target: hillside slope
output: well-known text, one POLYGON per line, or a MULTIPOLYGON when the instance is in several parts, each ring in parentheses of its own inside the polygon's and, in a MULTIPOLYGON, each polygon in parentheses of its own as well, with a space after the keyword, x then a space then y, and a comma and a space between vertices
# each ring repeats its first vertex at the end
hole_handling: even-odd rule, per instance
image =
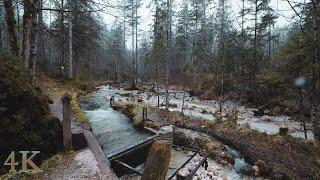
MULTIPOLYGON (((42 93, 40 89, 33 86, 26 73, 22 69, 18 63, 18 60, 9 56, 0 53, 0 161, 3 165, 4 160, 8 157, 11 151, 16 151, 16 157, 19 161, 20 156, 18 151, 25 151, 38 150, 42 152, 33 160, 38 163, 61 150, 62 138, 62 128, 59 120, 51 116, 48 105, 49 103, 49 98, 42 93)), ((3 174, 7 172, 7 167, 0 166, 0 174, 3 174)), ((20 166, 15 168, 20 171, 20 166)))

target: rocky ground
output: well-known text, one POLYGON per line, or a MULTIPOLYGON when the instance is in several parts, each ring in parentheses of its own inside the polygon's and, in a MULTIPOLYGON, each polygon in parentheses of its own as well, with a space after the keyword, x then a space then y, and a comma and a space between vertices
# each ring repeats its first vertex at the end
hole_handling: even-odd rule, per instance
POLYGON ((257 175, 275 178, 301 179, 308 178, 319 178, 320 168, 320 152, 319 147, 315 146, 312 142, 305 141, 288 136, 270 135, 256 131, 244 126, 239 126, 233 121, 223 121, 215 122, 190 118, 179 119, 177 114, 162 110, 158 110, 157 114, 163 119, 171 120, 169 121, 176 126, 206 133, 234 147, 240 151, 249 162, 256 165, 255 170, 257 175))
POLYGON ((32 174, 19 173, 12 175, 8 174, 6 177, 1 177, 4 179, 19 180, 29 180, 33 179, 50 180, 106 180, 114 180, 108 174, 101 172, 95 159, 95 157, 91 150, 87 148, 77 152, 73 152, 58 154, 44 162, 40 167, 43 171, 42 173, 32 174))
MULTIPOLYGON (((208 167, 206 170, 204 167, 200 167, 193 177, 192 179, 195 180, 213 180, 211 179, 218 180, 224 180, 243 179, 249 179, 249 177, 241 176, 232 170, 232 166, 224 166, 211 159, 208 159, 208 167)), ((180 176, 184 176, 188 175, 191 170, 196 167, 201 160, 202 160, 203 156, 200 155, 196 155, 185 167, 181 169, 178 173, 180 176)))
MULTIPOLYGON (((289 135, 299 138, 304 138, 304 136, 302 124, 287 116, 273 110, 264 109, 262 113, 261 110, 244 106, 237 102, 229 101, 222 102, 217 100, 202 100, 197 97, 192 97, 188 92, 170 90, 170 106, 169 110, 173 112, 181 112, 182 107, 183 95, 185 100, 184 106, 184 115, 187 116, 209 120, 216 120, 217 113, 227 120, 227 116, 233 111, 237 112, 237 123, 241 125, 246 125, 253 129, 270 134, 278 134, 280 128, 284 127, 289 129, 289 135), (219 112, 221 107, 222 114, 219 112)), ((137 103, 153 107, 157 107, 158 103, 158 97, 156 93, 147 88, 142 91, 138 90, 126 90, 120 87, 102 86, 102 88, 108 93, 105 98, 110 99, 112 95, 117 103, 137 103)), ((308 139, 313 140, 313 134, 311 130, 311 123, 307 123, 307 129, 308 139)), ((165 94, 159 95, 160 108, 164 108, 165 100, 165 94)), ((159 92, 165 92, 165 89, 160 89, 159 92)))
MULTIPOLYGON (((155 114, 163 121, 159 124, 169 123, 168 122, 178 127, 189 129, 199 132, 203 132, 224 142, 229 145, 233 146, 241 152, 247 160, 253 164, 252 172, 257 176, 262 176, 274 178, 301 179, 319 178, 320 174, 320 149, 311 142, 310 142, 288 136, 282 136, 275 134, 257 131, 247 126, 240 126, 233 118, 219 118, 214 121, 192 116, 182 116, 182 114, 178 112, 167 111, 162 109, 153 108, 150 105, 148 110, 155 114)), ((116 94, 120 91, 115 90, 115 100, 123 104, 142 102, 134 95, 130 94, 116 94)), ((249 112, 250 116, 254 118, 253 110, 249 112)), ((277 118, 271 117, 271 121, 277 121, 277 118)))

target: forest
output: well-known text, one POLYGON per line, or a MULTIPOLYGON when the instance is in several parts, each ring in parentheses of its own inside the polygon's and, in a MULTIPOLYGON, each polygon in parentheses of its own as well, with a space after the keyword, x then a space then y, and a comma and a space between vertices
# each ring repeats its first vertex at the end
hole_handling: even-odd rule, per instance
MULTIPOLYGON (((140 159, 147 159, 140 179, 165 179, 169 174, 184 179, 186 166, 170 174, 171 163, 166 165, 165 147, 158 148, 158 140, 154 140, 148 158, 139 156, 139 163, 133 165, 121 158, 114 160, 112 152, 123 152, 118 144, 105 137, 111 133, 117 134, 117 139, 133 137, 132 143, 142 141, 146 135, 140 135, 141 127, 161 132, 165 123, 174 126, 173 146, 181 146, 205 152, 209 156, 198 155, 212 168, 215 175, 206 174, 207 169, 195 171, 194 179, 253 179, 260 177, 275 179, 320 179, 320 1, 316 0, 95 0, 1 0, 0 5, 0 90, 0 174, 6 174, 10 167, 3 167, 11 151, 30 150, 41 150, 41 156, 36 160, 46 172, 35 177, 41 179, 61 179, 52 168, 56 165, 51 158, 72 159, 76 157, 91 157, 89 151, 79 151, 80 139, 86 135, 86 130, 91 131, 105 155, 110 161, 116 176, 121 177, 139 173, 140 159), (75 154, 63 154, 65 130, 65 106, 60 107, 66 91, 70 96, 72 140, 75 154), (163 157, 162 172, 148 163, 155 155, 163 157), (235 175, 225 174, 213 168, 230 163, 235 175), (189 131, 202 133, 199 142, 189 137, 189 131), (248 165, 237 170, 237 157, 243 158, 248 165), (131 130, 124 116, 128 117, 138 132, 131 130), (131 173, 123 173, 120 163, 129 169, 131 173), (231 156, 231 164, 228 157, 218 155, 220 151, 231 156), (113 111, 95 114, 96 109, 113 111), (98 120, 109 121, 109 124, 97 124, 98 120), (103 132, 100 127, 117 129, 103 132), (84 133, 80 136, 74 135, 77 130, 84 133), (119 129, 118 123, 128 130, 119 129), (108 149, 110 145, 121 149, 108 149)), ((95 174, 80 172, 76 176, 70 175, 65 179, 81 179, 84 174, 90 179, 98 175, 98 179, 117 179, 101 172, 101 167, 98 160, 100 171, 95 174)), ((62 172, 69 174, 68 167, 59 167, 62 172)), ((90 148, 93 141, 86 140, 90 148)), ((171 161, 176 158, 171 151, 171 161)))

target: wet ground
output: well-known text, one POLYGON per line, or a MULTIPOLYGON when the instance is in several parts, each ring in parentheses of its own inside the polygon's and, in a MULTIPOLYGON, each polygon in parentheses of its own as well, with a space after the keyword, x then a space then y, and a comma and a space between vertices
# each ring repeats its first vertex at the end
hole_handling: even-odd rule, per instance
MULTIPOLYGON (((238 110, 237 119, 238 124, 243 125, 247 124, 253 129, 270 134, 277 134, 280 127, 289 127, 289 135, 299 138, 304 138, 303 128, 300 122, 294 121, 290 119, 290 117, 284 115, 274 116, 269 116, 267 115, 258 117, 254 115, 254 111, 257 111, 257 109, 248 107, 241 105, 236 102, 228 101, 223 103, 222 108, 222 115, 224 116, 232 109, 238 110)), ((185 115, 208 120, 215 120, 214 114, 220 111, 220 102, 213 100, 202 100, 196 97, 192 97, 186 92, 183 93, 178 91, 171 91, 170 98, 170 111, 182 111, 182 106, 183 96, 185 96, 184 111, 183 109, 185 115)), ((127 91, 106 85, 107 86, 101 86, 99 90, 106 92, 105 97, 109 99, 114 96, 116 102, 125 103, 133 102, 134 103, 140 102, 146 104, 150 106, 157 107, 158 103, 158 95, 154 93, 149 92, 133 91, 127 91)), ((311 124, 307 122, 308 135, 308 139, 313 139, 313 134, 311 130, 311 124)), ((159 99, 161 108, 164 108, 165 100, 165 96, 160 94, 159 99)), ((164 92, 164 90, 162 89, 159 91, 164 92)))

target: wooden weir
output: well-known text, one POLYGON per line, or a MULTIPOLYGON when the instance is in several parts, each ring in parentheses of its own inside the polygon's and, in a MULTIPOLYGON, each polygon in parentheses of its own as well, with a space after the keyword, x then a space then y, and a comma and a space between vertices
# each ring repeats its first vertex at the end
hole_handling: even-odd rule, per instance
MULTIPOLYGON (((155 131, 147 128, 143 128, 150 132, 154 135, 147 139, 142 141, 135 145, 129 148, 108 157, 107 158, 105 154, 99 143, 90 130, 83 130, 83 133, 88 145, 92 151, 98 163, 98 165, 102 172, 107 173, 113 179, 117 179, 116 172, 112 169, 116 163, 116 167, 121 167, 128 171, 133 172, 139 176, 143 176, 143 172, 141 172, 127 163, 131 161, 127 159, 137 159, 134 154, 142 154, 140 153, 147 155, 153 142, 159 138, 159 134, 155 131)), ((206 163, 208 156, 208 154, 192 149, 174 145, 171 146, 174 148, 179 148, 193 152, 192 156, 168 178, 169 180, 175 177, 182 168, 186 166, 198 153, 204 157, 200 162, 191 172, 186 178, 190 179, 202 165, 206 163)), ((147 113, 145 109, 144 112, 147 117, 147 121, 151 119, 157 121, 160 119, 156 116, 157 115, 153 116, 147 113)))

